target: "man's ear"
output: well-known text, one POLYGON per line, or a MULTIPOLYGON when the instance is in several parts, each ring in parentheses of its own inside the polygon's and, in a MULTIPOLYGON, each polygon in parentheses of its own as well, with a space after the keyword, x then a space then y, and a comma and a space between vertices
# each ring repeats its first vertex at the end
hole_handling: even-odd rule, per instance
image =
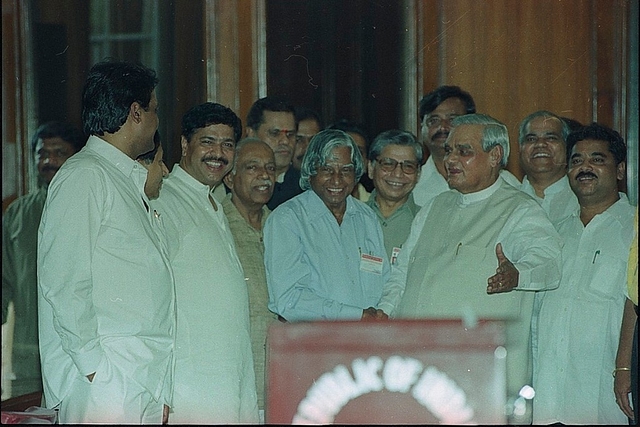
POLYGON ((626 175, 626 163, 624 160, 617 165, 617 171, 616 176, 618 181, 623 181, 626 175))
POLYGON ((248 137, 257 137, 256 133, 253 128, 250 127, 246 127, 246 131, 245 129, 246 135, 248 137))
POLYGON ((503 155, 503 150, 502 146, 498 145, 496 145, 491 149, 490 154, 490 158, 491 166, 494 167, 500 167, 503 155))
POLYGON ((231 190, 233 189, 233 180, 234 176, 233 171, 230 171, 224 176, 223 181, 226 186, 231 190))
POLYGON ((184 157, 185 157, 187 152, 188 142, 184 136, 181 136, 181 156, 184 157))
POLYGON ((138 102, 133 102, 130 107, 129 114, 129 115, 132 119, 134 123, 140 123, 142 119, 142 111, 144 110, 138 102))
POLYGON ((373 180, 374 174, 374 170, 375 166, 374 164, 374 160, 371 160, 367 162, 367 169, 369 178, 373 180))

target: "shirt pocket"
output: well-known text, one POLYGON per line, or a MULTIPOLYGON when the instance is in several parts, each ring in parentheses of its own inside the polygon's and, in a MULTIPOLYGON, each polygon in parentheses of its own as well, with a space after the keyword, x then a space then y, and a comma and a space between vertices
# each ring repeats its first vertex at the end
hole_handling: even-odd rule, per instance
POLYGON ((624 292, 624 288, 626 284, 627 260, 622 260, 618 258, 604 254, 597 254, 592 262, 591 268, 589 272, 591 277, 588 281, 589 285, 586 292, 597 297, 609 300, 614 300, 620 297, 624 292))

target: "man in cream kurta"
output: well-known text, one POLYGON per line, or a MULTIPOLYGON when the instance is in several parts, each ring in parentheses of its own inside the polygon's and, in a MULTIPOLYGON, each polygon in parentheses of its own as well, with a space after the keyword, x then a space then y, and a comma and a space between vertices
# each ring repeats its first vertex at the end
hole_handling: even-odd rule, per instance
POLYGON ((59 423, 158 424, 166 420, 167 407, 171 402, 171 373, 175 326, 173 279, 158 219, 149 207, 149 200, 144 192, 147 170, 133 159, 153 148, 153 136, 158 126, 155 72, 139 65, 115 62, 94 64, 89 74, 83 97, 84 130, 92 134, 84 148, 64 163, 51 182, 39 230, 38 253, 38 296, 39 340, 46 407, 59 407, 59 423))
POLYGON ((219 201, 213 199, 212 192, 231 168, 236 141, 241 131, 239 120, 232 111, 218 104, 206 103, 192 108, 184 116, 181 142, 182 158, 165 180, 160 196, 152 205, 159 213, 165 224, 171 264, 175 275, 177 309, 174 396, 170 423, 181 424, 243 423, 258 423, 258 411, 250 335, 248 297, 244 276, 227 220, 219 201))
POLYGON ((558 231, 564 242, 562 280, 558 289, 545 293, 542 301, 537 329, 538 339, 534 377, 535 396, 533 418, 535 424, 623 424, 627 422, 626 416, 618 406, 614 392, 614 376, 618 374, 617 369, 629 365, 616 366, 616 357, 626 296, 626 272, 630 245, 633 238, 634 207, 629 204, 626 194, 618 192, 618 182, 625 177, 626 147, 621 136, 615 131, 594 123, 570 134, 566 143, 569 161, 568 177, 570 185, 580 204, 580 209, 559 224, 558 231))
POLYGON ((506 325, 507 371, 507 396, 515 398, 522 387, 531 383, 529 336, 534 291, 556 287, 560 278, 560 243, 559 236, 538 204, 529 197, 499 178, 499 170, 508 156, 507 128, 485 115, 465 115, 454 120, 452 130, 447 140, 448 150, 445 161, 452 189, 436 197, 418 213, 412 225, 412 229, 383 292, 383 296, 378 308, 395 318, 459 318, 478 317, 504 320, 506 325), (503 134, 487 152, 482 149, 483 129, 488 126, 501 130, 503 134))

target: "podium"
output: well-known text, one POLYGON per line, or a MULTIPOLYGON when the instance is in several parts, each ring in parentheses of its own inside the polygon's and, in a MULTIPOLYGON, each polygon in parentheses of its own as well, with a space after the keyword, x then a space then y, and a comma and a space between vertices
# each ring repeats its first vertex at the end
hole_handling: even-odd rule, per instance
POLYGON ((270 327, 267 340, 268 366, 266 404, 266 423, 273 424, 506 424, 506 351, 504 347, 504 325, 497 321, 481 320, 472 328, 466 328, 460 320, 391 320, 378 322, 350 321, 282 323, 270 327))

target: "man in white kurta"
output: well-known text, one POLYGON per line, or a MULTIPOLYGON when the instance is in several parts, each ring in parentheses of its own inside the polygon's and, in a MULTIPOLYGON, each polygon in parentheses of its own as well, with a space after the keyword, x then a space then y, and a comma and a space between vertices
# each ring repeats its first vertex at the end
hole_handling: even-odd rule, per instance
POLYGON ((218 104, 204 103, 189 110, 183 119, 182 158, 165 180, 160 196, 152 205, 159 212, 167 230, 167 242, 176 285, 177 317, 175 377, 174 399, 169 422, 177 424, 258 423, 258 410, 250 334, 248 295, 243 272, 225 214, 219 201, 213 199, 212 191, 232 167, 236 138, 240 136, 239 120, 232 111, 218 104))
MULTIPOLYGON (((567 177, 566 140, 570 132, 568 124, 561 118, 552 112, 544 110, 540 110, 530 114, 521 121, 519 128, 519 161, 525 175, 519 188, 539 203, 556 229, 559 222, 576 211, 579 207, 577 198, 571 189, 567 177)), ((537 319, 540 309, 541 302, 545 292, 539 292, 535 294, 532 321, 532 348, 534 355, 537 350, 537 319)))
MULTIPOLYGON (((558 229, 564 241, 562 280, 558 289, 546 293, 543 298, 537 327, 538 339, 534 377, 535 391, 533 421, 537 424, 548 424, 558 422, 566 424, 627 424, 627 419, 616 403, 613 385, 615 364, 626 293, 626 269, 633 232, 634 209, 629 203, 626 195, 617 191, 617 180, 624 178, 624 161, 614 157, 602 135, 598 125, 589 125, 575 142, 573 133, 569 138, 569 181, 580 202, 580 209, 559 224, 558 229)), ((625 153, 624 143, 620 142, 618 153, 625 153)))
POLYGON ((83 123, 86 130, 93 134, 83 149, 64 163, 51 182, 39 230, 38 254, 39 318, 39 340, 46 407, 59 407, 59 423, 160 424, 163 420, 163 406, 171 403, 171 372, 175 325, 173 278, 161 235, 161 225, 151 209, 144 188, 147 170, 133 159, 153 148, 153 137, 158 125, 154 72, 142 66, 115 62, 95 64, 88 77, 83 99, 83 113, 101 119, 83 123), (145 105, 141 99, 145 91, 150 100, 145 105), (99 106, 93 102, 100 97, 99 106))
MULTIPOLYGON (((495 151, 505 152, 501 145, 496 145, 488 152, 481 153, 481 127, 494 122, 479 115, 467 115, 454 120, 454 124, 461 122, 451 133, 447 142, 452 148, 445 160, 453 189, 438 196, 418 213, 412 225, 412 229, 384 290, 379 308, 394 318, 491 318, 505 321, 507 358, 507 396, 515 398, 523 386, 531 384, 530 325, 534 291, 556 287, 559 281, 560 265, 560 241, 559 236, 538 204, 529 197, 499 178, 500 160, 492 160, 495 151), (509 287, 497 293, 489 292, 487 282, 491 288, 495 273, 504 267, 496 248, 500 243, 504 255, 516 272, 509 287), (487 175, 477 185, 473 184, 482 171, 487 175), (474 151, 477 158, 469 162, 469 150, 474 151)), ((508 141, 504 127, 504 141, 508 141)), ((502 275, 497 284, 501 287, 502 275)))

